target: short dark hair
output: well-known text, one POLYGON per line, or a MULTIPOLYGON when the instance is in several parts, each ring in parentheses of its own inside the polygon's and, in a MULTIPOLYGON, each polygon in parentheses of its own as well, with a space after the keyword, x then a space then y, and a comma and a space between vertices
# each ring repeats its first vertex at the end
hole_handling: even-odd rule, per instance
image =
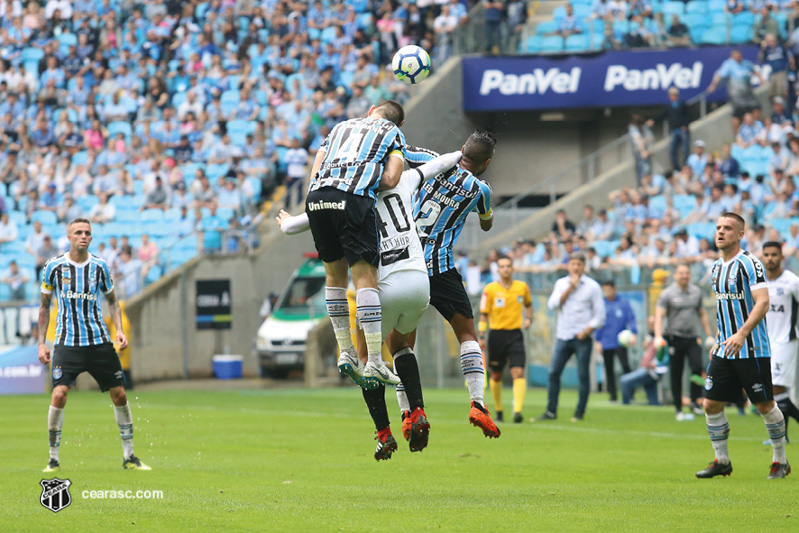
POLYGON ((581 252, 573 252, 569 254, 569 261, 576 260, 580 261, 584 264, 586 263, 586 259, 585 255, 581 252))
POLYGON ((601 286, 606 287, 611 287, 615 288, 615 282, 611 279, 606 279, 608 280, 604 280, 601 284, 601 286))
POLYGON ((507 255, 503 255, 505 254, 498 256, 496 262, 497 260, 497 264, 500 260, 507 260, 513 262, 511 258, 507 255))
POLYGON ((69 228, 78 223, 85 223, 91 225, 91 223, 89 219, 80 217, 74 219, 70 222, 69 223, 67 227, 69 228))
POLYGON ((782 250, 782 243, 775 241, 769 241, 765 243, 761 246, 764 252, 766 248, 778 248, 781 252, 782 250))
POLYGON ((493 157, 497 140, 494 134, 486 130, 475 130, 466 141, 463 152, 463 158, 475 164, 480 164, 493 157))
POLYGON ((382 117, 398 126, 399 126, 405 121, 405 114, 404 109, 400 103, 394 100, 385 100, 376 107, 382 117))
POLYGON ((745 229, 745 221, 739 214, 732 212, 725 212, 718 218, 730 218, 734 219, 740 224, 741 228, 741 229, 745 229))

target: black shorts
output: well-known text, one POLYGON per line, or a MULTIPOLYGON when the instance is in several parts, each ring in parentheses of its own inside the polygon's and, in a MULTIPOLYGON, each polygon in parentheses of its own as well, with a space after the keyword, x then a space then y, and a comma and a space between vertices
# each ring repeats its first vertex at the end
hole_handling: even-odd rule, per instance
POLYGON ((306 211, 309 220, 309 224, 320 259, 324 262, 333 262, 345 257, 350 266, 362 260, 377 267, 379 256, 377 219, 375 211, 375 201, 371 198, 350 194, 331 187, 326 187, 309 193, 306 200, 306 211))
POLYGON ((125 385, 124 373, 117 353, 111 343, 104 343, 99 345, 89 346, 74 346, 56 345, 53 353, 51 378, 53 387, 61 385, 72 386, 80 373, 87 371, 95 379, 103 392, 115 387, 125 385))
POLYGON ((460 275, 455 268, 440 274, 436 274, 429 277, 430 285, 430 302, 447 321, 450 321, 456 312, 470 318, 474 318, 473 309, 460 275))
POLYGON ((770 358, 725 359, 713 356, 707 368, 707 378, 705 382, 705 398, 716 401, 731 402, 737 402, 741 397, 741 389, 745 389, 748 397, 754 404, 773 400, 771 369, 770 358))
POLYGON ((511 368, 518 367, 524 367, 525 363, 525 357, 524 338, 521 329, 513 330, 490 330, 488 336, 487 342, 489 366, 491 370, 501 372, 505 366, 507 362, 511 368))

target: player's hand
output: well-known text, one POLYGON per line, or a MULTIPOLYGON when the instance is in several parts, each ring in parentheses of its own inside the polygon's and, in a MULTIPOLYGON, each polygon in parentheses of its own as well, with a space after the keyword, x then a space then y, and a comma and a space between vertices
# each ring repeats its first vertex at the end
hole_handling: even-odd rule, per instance
POLYGON ((128 345, 128 341, 124 333, 120 331, 117 331, 116 337, 117 347, 118 350, 124 350, 128 345))
POLYGON ((292 217, 291 216, 291 215, 284 210, 282 208, 279 213, 276 217, 276 220, 278 227, 282 229, 282 225, 285 220, 292 217))
POLYGON ((523 328, 526 330, 530 328, 532 323, 531 319, 527 318, 525 318, 523 322, 523 328))
POLYGON ((576 289, 580 282, 581 276, 577 274, 574 274, 570 276, 570 285, 572 289, 576 289))
POLYGON ((663 337, 661 336, 656 336, 653 341, 656 348, 658 349, 662 346, 664 345, 665 341, 663 337))
POLYGON ((630 338, 630 342, 629 343, 630 347, 632 347, 636 345, 637 341, 637 335, 633 334, 630 338))
POLYGON ((43 364, 48 364, 51 360, 50 351, 46 344, 38 344, 38 357, 39 361, 43 364))
POLYGON ((745 341, 745 337, 739 332, 731 336, 723 343, 725 356, 735 355, 739 353, 745 341))
POLYGON ((587 339, 590 335, 591 334, 590 330, 587 329, 580 332, 575 337, 579 340, 583 340, 587 339))

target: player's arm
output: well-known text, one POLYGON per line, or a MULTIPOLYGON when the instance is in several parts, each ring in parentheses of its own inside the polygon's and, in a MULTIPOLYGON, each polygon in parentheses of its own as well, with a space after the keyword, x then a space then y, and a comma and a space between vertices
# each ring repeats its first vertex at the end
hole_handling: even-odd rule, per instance
POLYGON ((50 309, 52 297, 52 292, 45 292, 43 291, 41 295, 38 324, 38 355, 39 361, 43 364, 49 363, 51 359, 50 355, 50 351, 46 344, 46 336, 50 321, 50 309))
POLYGON ((489 315, 493 301, 488 292, 488 287, 486 287, 483 292, 480 303, 480 315, 478 323, 478 336, 481 340, 485 338, 489 324, 489 315))
POLYGON ((524 299, 524 316, 523 329, 529 329, 532 323, 533 317, 533 313, 532 300, 529 287, 525 282, 524 286, 525 290, 524 299))
POLYGON ((711 347, 715 341, 710 325, 709 317, 707 311, 700 305, 698 312, 700 318, 700 322, 706 337, 705 342, 705 347, 711 347))
POLYGON ((326 153, 326 147, 323 146, 319 148, 316 154, 311 170, 310 179, 314 179, 314 178, 318 173, 321 167, 321 165, 325 157, 326 153))
POLYGON ((296 216, 293 216, 281 209, 279 213, 276 217, 276 221, 281 231, 287 235, 293 235, 301 233, 310 229, 307 213, 304 212, 296 216))
POLYGON ((377 190, 381 191, 395 188, 398 184, 404 168, 404 158, 400 150, 396 150, 390 153, 380 180, 380 184, 377 190))
POLYGON ((105 293, 105 296, 108 303, 111 317, 116 330, 116 338, 119 350, 123 350, 127 347, 128 343, 127 339, 123 331, 122 322, 121 309, 120 304, 112 288, 109 292, 105 293))
POLYGON ((666 308, 660 305, 660 301, 657 306, 655 311, 654 332, 654 341, 658 347, 663 339, 663 325, 666 314, 666 308))
POLYGON ((493 227, 492 192, 490 186, 485 182, 480 181, 481 194, 482 193, 478 206, 478 210, 480 222, 480 226, 482 230, 487 232, 493 227))
POLYGON ((725 350, 724 352, 726 356, 738 354, 746 339, 757 325, 764 319, 769 308, 770 303, 768 291, 766 286, 756 288, 751 291, 755 303, 747 319, 738 331, 724 342, 725 350))

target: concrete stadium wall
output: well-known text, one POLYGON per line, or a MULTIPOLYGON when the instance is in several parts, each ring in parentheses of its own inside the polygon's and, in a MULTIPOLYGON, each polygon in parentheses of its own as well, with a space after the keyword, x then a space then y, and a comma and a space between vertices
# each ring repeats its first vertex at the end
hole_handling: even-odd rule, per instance
POLYGON ((302 262, 302 253, 315 250, 309 233, 288 238, 275 231, 264 237, 264 242, 258 252, 244 256, 211 256, 196 258, 181 269, 160 280, 126 303, 126 311, 131 323, 130 343, 132 348, 131 371, 134 381, 145 381, 163 379, 178 379, 184 377, 183 351, 188 354, 188 377, 195 378, 212 376, 212 357, 227 347, 230 353, 244 356, 244 372, 246 376, 257 376, 257 365, 252 353, 255 335, 260 324, 258 312, 264 300, 270 292, 281 292, 289 276, 302 262), (232 294, 232 329, 222 331, 196 330, 195 281, 215 278, 230 279, 232 294), (186 332, 184 345, 183 328, 186 332))

